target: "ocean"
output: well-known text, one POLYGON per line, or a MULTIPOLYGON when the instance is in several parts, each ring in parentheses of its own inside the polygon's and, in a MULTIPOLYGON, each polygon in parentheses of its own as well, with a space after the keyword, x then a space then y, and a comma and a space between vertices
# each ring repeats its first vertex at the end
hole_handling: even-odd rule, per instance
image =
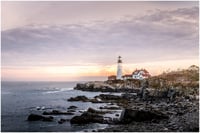
MULTIPOLYGON (((79 110, 86 110, 90 107, 95 108, 106 105, 105 103, 101 103, 79 102, 68 102, 67 99, 80 95, 84 95, 90 98, 100 94, 102 92, 86 92, 78 90, 74 90, 73 87, 79 82, 3 82, 2 80, 1 85, 1 131, 6 132, 42 132, 46 131, 47 132, 52 131, 56 132, 81 131, 92 131, 92 129, 97 129, 104 128, 108 125, 104 124, 99 124, 95 123, 93 124, 75 125, 71 125, 69 121, 62 124, 58 124, 58 120, 61 118, 70 119, 74 116, 68 115, 64 115, 54 116, 54 122, 34 121, 27 121, 28 115, 32 113, 41 113, 47 110, 55 109, 59 110, 66 111, 69 106, 73 105, 77 106, 79 110)), ((78 111, 75 113, 79 114, 78 111)))

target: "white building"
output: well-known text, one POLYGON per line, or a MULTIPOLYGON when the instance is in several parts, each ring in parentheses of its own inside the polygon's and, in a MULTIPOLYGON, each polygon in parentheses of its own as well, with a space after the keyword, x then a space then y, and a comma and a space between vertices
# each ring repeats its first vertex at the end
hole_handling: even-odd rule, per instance
POLYGON ((151 77, 150 76, 149 72, 145 69, 137 70, 137 69, 132 73, 132 77, 133 79, 137 79, 141 80, 147 78, 151 77))
POLYGON ((122 63, 121 56, 119 56, 118 59, 117 73, 117 79, 123 80, 122 79, 122 63))

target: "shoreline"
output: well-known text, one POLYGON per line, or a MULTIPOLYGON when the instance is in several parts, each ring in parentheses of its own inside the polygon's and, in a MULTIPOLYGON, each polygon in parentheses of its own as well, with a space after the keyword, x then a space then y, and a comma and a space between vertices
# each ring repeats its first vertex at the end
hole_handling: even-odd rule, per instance
MULTIPOLYGON (((196 87, 197 81, 188 82, 173 87, 166 83, 162 87, 158 84, 155 84, 157 80, 155 77, 149 80, 150 84, 149 86, 144 86, 144 84, 139 84, 139 81, 134 81, 130 80, 124 81, 94 81, 82 83, 77 83, 73 88, 73 90, 67 90, 57 89, 60 85, 66 88, 65 84, 49 84, 50 90, 46 89, 46 81, 44 84, 42 89, 37 89, 41 95, 43 100, 43 94, 55 97, 61 103, 56 103, 60 106, 55 106, 55 100, 51 101, 53 103, 47 103, 53 108, 48 108, 48 104, 39 105, 34 109, 35 111, 29 113, 26 117, 26 119, 29 124, 36 123, 41 124, 54 125, 55 129, 48 128, 45 130, 60 131, 68 130, 72 131, 72 127, 76 127, 83 126, 84 128, 79 130, 82 132, 94 131, 105 132, 113 132, 117 131, 119 132, 148 131, 152 132, 156 131, 163 132, 173 132, 177 131, 182 132, 199 131, 198 123, 199 117, 195 117, 199 112, 199 88, 196 87), (47 91, 54 91, 56 90, 60 90, 55 93, 43 93, 47 91), (142 88, 145 90, 142 92, 142 88), (92 127, 89 130, 88 127, 92 127), (143 93, 146 95, 141 95, 143 93)), ((24 84, 27 88, 31 86, 27 86, 24 84)), ((160 84, 163 80, 159 81, 160 84)), ((27 91, 26 89, 21 91, 27 91)), ((177 83, 172 84, 176 85, 177 83)), ((35 90, 30 91, 34 92, 35 90)))
POLYGON ((146 84, 138 84, 138 81, 133 80, 129 80, 121 81, 117 80, 100 82, 89 82, 82 84, 77 84, 74 89, 85 91, 94 92, 111 92, 121 93, 121 95, 117 98, 111 95, 105 96, 97 96, 92 99, 83 100, 83 102, 110 102, 113 104, 115 104, 123 110, 116 122, 116 120, 106 128, 96 131, 103 132, 122 132, 126 131, 130 132, 141 131, 152 132, 156 131, 163 132, 172 132, 176 131, 183 132, 195 132, 199 131, 199 126, 198 122, 200 117, 196 117, 199 113, 199 92, 198 81, 188 81, 182 84, 177 79, 172 82, 168 79, 164 79, 160 77, 155 77, 148 79, 150 86, 143 86, 146 84), (144 93, 145 97, 141 96, 141 90, 145 87, 144 93), (167 118, 165 119, 156 119, 160 117, 167 118), (100 101, 94 98, 99 98, 102 100, 100 101), (158 113, 162 116, 155 116, 158 113), (125 118, 124 113, 128 114, 125 118), (159 88, 155 89, 155 85, 159 88), (146 118, 141 117, 146 115, 146 118), (154 111, 157 112, 156 114, 154 114, 154 111), (156 85, 156 82, 160 83, 156 85))

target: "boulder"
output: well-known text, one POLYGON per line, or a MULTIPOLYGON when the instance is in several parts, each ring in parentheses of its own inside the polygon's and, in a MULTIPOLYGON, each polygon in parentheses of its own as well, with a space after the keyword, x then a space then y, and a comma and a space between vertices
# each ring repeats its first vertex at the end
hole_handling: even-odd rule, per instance
POLYGON ((92 108, 88 108, 88 109, 87 111, 82 113, 82 115, 78 116, 74 116, 70 121, 71 124, 80 124, 95 123, 100 123, 104 124, 110 122, 110 121, 105 120, 103 116, 101 115, 109 112, 107 111, 100 111, 92 108))
POLYGON ((53 117, 51 116, 45 117, 41 115, 35 114, 31 114, 29 115, 27 120, 30 121, 40 121, 38 120, 47 121, 53 121, 53 117))
POLYGON ((106 83, 102 82, 89 82, 82 84, 78 83, 74 88, 74 89, 86 91, 94 91, 109 92, 114 92, 115 90, 116 89, 112 86, 106 83))
POLYGON ((88 100, 92 103, 102 103, 104 102, 100 99, 98 98, 95 98, 88 100))
POLYGON ((100 98, 102 100, 118 100, 123 98, 120 96, 107 94, 101 94, 97 96, 94 97, 96 98, 100 98))
POLYGON ((96 123, 103 123, 104 121, 103 116, 88 112, 84 112, 82 115, 78 116, 74 116, 70 121, 71 124, 81 124, 96 123))
POLYGON ((85 96, 78 96, 76 97, 72 97, 69 99, 67 100, 70 101, 77 101, 88 102, 90 100, 85 96))
POLYGON ((30 114, 28 117, 28 121, 34 121, 43 120, 44 118, 44 116, 36 114, 30 114))
POLYGON ((80 90, 86 88, 86 84, 84 84, 78 83, 74 89, 76 89, 80 90))
POLYGON ((69 112, 64 112, 57 110, 53 110, 49 112, 44 111, 43 114, 44 115, 73 115, 75 113, 69 112))
POLYGON ((133 121, 141 122, 144 121, 150 121, 154 119, 167 119, 168 117, 168 116, 160 112, 151 110, 142 110, 130 109, 127 109, 123 110, 121 114, 120 119, 122 123, 129 123, 133 121))
POLYGON ((69 106, 68 109, 75 109, 79 107, 75 106, 71 105, 73 106, 69 106))
POLYGON ((116 106, 105 106, 103 107, 99 107, 99 109, 104 109, 113 110, 117 110, 122 109, 120 107, 116 106))
POLYGON ((106 111, 102 111, 96 110, 92 108, 88 108, 87 112, 95 114, 103 114, 108 113, 106 111))
POLYGON ((128 100, 137 98, 137 93, 123 93, 125 94, 121 94, 122 98, 127 99, 128 100))
POLYGON ((79 83, 73 88, 75 89, 85 91, 100 92, 121 92, 134 93, 138 93, 139 90, 129 86, 129 84, 127 87, 126 82, 125 84, 123 80, 122 82, 120 81, 122 83, 115 83, 103 82, 99 81, 95 81, 93 82, 89 82, 81 84, 79 83))

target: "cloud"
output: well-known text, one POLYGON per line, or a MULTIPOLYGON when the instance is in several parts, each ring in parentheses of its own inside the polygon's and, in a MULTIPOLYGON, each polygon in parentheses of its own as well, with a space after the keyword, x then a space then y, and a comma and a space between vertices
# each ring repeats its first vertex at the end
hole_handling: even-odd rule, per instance
POLYGON ((23 27, 2 31, 2 66, 29 66, 39 65, 43 66, 48 65, 57 65, 92 64, 106 65, 116 63, 115 61, 117 56, 121 55, 125 62, 133 63, 142 62, 146 62, 166 60, 189 59, 198 58, 198 16, 198 7, 192 7, 190 8, 181 8, 174 10, 156 10, 150 13, 147 13, 142 16, 127 16, 129 18, 112 21, 96 21, 92 23, 68 24, 57 24, 53 25, 45 24, 41 25, 37 24, 28 25, 23 27))

